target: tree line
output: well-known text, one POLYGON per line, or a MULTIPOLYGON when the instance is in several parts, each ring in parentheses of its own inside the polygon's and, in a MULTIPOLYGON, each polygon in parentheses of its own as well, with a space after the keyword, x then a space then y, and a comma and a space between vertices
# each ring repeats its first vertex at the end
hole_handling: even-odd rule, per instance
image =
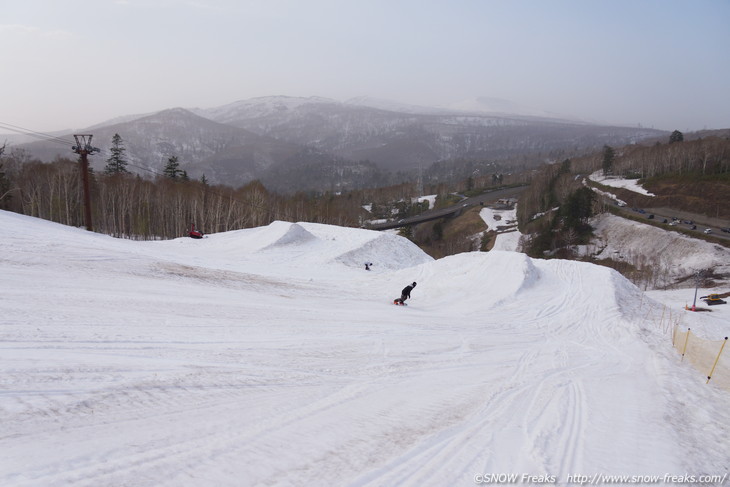
MULTIPOLYGON (((207 234, 266 225, 276 220, 313 222, 343 226, 362 227, 367 219, 392 217, 415 209, 407 203, 419 195, 416 183, 403 183, 386 187, 355 190, 344 193, 334 192, 303 192, 287 195, 271 192, 258 179, 238 188, 222 185, 210 185, 204 176, 199 180, 189 179, 178 158, 172 155, 165 165, 149 179, 128 172, 123 141, 115 134, 104 171, 90 171, 91 212, 94 231, 118 237, 137 239, 168 239, 187 235, 191 225, 207 234), (371 204, 372 213, 363 209, 371 204)), ((0 146, 0 208, 72 226, 84 227, 83 189, 80 164, 70 158, 59 158, 49 163, 34 160, 22 149, 7 151, 5 146, 0 146)), ((445 195, 457 188, 441 183, 424 190, 445 195)))
MULTIPOLYGON (((536 257, 555 256, 571 259, 574 246, 587 241, 592 231, 587 222, 592 215, 607 211, 609 203, 595 197, 591 189, 583 185, 583 179, 599 170, 605 175, 646 180, 650 178, 671 177, 682 187, 677 190, 689 188, 697 180, 707 181, 703 184, 708 201, 719 197, 723 206, 730 200, 727 181, 730 174, 730 138, 711 136, 689 141, 678 131, 673 131, 666 143, 658 142, 652 145, 632 145, 616 148, 605 145, 602 150, 590 155, 566 160, 560 163, 546 164, 532 173, 530 185, 522 194, 517 209, 517 216, 521 232, 529 236, 524 244, 525 252, 536 257)), ((689 211, 701 212, 706 208, 695 199, 691 199, 692 205, 689 211)), ((674 193, 672 201, 682 210, 683 200, 674 193)), ((652 202, 663 204, 667 196, 656 196, 652 202)))
MULTIPOLYGON (((151 178, 144 178, 127 172, 122 159, 109 162, 103 172, 90 172, 91 211, 94 231, 120 237, 139 239, 167 239, 186 235, 192 224, 206 233, 217 232, 266 225, 276 220, 317 222, 349 226, 360 225, 364 211, 356 198, 337 198, 332 194, 299 193, 287 197, 270 192, 258 181, 253 181, 240 188, 208 184, 204 177, 199 180, 189 180, 173 156, 161 173, 151 178)), ((4 145, 0 150, 0 208, 72 226, 84 226, 82 178, 78 162, 67 158, 58 158, 49 164, 32 159, 22 150, 6 152, 4 145)), ((120 154, 112 152, 111 160, 120 154)))
POLYGON ((631 145, 616 149, 605 145, 603 151, 590 156, 574 159, 576 169, 586 172, 602 169, 605 174, 631 178, 648 178, 670 174, 708 176, 730 173, 730 139, 724 137, 712 136, 694 140, 684 140, 682 132, 674 131, 666 144, 658 143, 651 145, 631 145))

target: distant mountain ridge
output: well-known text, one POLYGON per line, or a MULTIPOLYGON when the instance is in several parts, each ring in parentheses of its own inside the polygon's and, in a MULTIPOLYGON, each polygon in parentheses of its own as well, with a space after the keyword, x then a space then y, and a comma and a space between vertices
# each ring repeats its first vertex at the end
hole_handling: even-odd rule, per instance
MULTIPOLYGON (((278 191, 342 189, 388 183, 388 174, 428 167, 436 163, 441 167, 456 159, 473 159, 483 161, 501 161, 526 156, 548 159, 551 153, 576 154, 598 149, 604 145, 620 146, 663 135, 663 131, 641 128, 602 126, 581 122, 523 114, 498 114, 449 108, 420 107, 361 97, 343 102, 321 97, 272 96, 249 99, 207 109, 174 108, 151 114, 119 117, 87 129, 94 134, 94 145, 105 151, 94 157, 93 166, 98 170, 104 167, 113 134, 119 133, 123 140, 131 169, 161 172, 168 158, 175 155, 191 178, 205 177, 211 182, 239 186, 258 178, 267 186, 278 191)), ((72 157, 72 153, 46 141, 22 145, 35 157, 48 161, 58 156, 72 157)))

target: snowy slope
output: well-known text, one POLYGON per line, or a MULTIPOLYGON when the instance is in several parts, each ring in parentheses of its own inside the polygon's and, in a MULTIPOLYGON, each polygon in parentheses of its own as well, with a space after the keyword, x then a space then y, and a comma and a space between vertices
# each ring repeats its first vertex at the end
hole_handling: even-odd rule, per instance
POLYGON ((480 210, 480 216, 487 225, 489 231, 499 232, 496 236, 494 245, 492 250, 499 250, 518 251, 520 246, 520 239, 522 235, 517 228, 516 208, 505 210, 500 210, 486 207, 480 210))
POLYGON ((564 486, 570 475, 727 474, 730 451, 730 394, 709 385, 672 350, 667 331, 656 322, 662 307, 612 270, 578 262, 533 260, 516 252, 465 253, 434 261, 405 239, 387 234, 315 224, 277 222, 266 227, 212 235, 202 240, 182 239, 160 242, 124 241, 1 211, 0 224, 5 231, 0 272, 0 486, 106 486, 393 485, 434 486, 473 485, 488 474, 548 475, 564 486), (418 283, 407 308, 389 304, 413 279, 418 283), (363 261, 373 261, 373 271, 364 271, 363 261))
POLYGON ((592 173, 589 177, 590 180, 594 181, 606 186, 626 189, 648 196, 656 196, 649 192, 640 185, 636 179, 626 179, 621 177, 607 176, 609 177, 603 175, 603 169, 592 173))
MULTIPOLYGON (((651 284, 657 288, 671 285, 681 279, 693 276, 696 272, 711 269, 719 276, 730 274, 730 250, 725 247, 688 236, 675 231, 669 231, 649 225, 608 214, 602 214, 592 219, 591 224, 594 228, 593 244, 586 250, 598 258, 608 258, 627 262, 639 268, 652 267, 655 273, 655 281, 651 284)), ((724 292, 730 290, 726 287, 712 292, 724 292)), ((715 279, 723 283, 722 278, 715 279)))

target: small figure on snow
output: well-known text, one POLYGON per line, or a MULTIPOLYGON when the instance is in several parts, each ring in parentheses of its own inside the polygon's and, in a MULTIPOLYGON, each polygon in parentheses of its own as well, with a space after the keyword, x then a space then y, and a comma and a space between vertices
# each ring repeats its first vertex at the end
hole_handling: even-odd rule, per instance
POLYGON ((373 265, 372 262, 366 262, 365 265, 365 270, 370 271, 371 269, 369 268, 373 265))
POLYGON ((204 237, 203 232, 200 231, 195 229, 195 225, 191 223, 191 229, 189 233, 189 237, 196 239, 200 239, 204 237))
POLYGON ((405 301, 411 297, 410 294, 414 287, 415 288, 417 283, 414 281, 412 284, 407 286, 402 290, 401 297, 395 300, 394 299, 394 304, 405 305, 405 301))

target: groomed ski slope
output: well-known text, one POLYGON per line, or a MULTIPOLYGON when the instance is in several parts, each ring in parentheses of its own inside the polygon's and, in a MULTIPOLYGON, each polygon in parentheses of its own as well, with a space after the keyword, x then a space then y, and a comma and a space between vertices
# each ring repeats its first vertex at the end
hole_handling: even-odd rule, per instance
POLYGON ((515 252, 466 253, 434 261, 406 239, 378 232, 313 224, 276 222, 266 227, 210 235, 206 238, 151 242, 121 240, 1 211, 0 225, 5 235, 0 265, 0 486, 442 486, 473 485, 488 474, 546 475, 565 486, 569 475, 724 475, 730 453, 730 394, 711 386, 673 351, 668 333, 656 324, 658 305, 612 270, 580 262, 534 260, 515 252), (402 287, 414 280, 418 283, 407 308, 392 306, 402 287), (373 261, 373 271, 365 271, 363 262, 373 261))

